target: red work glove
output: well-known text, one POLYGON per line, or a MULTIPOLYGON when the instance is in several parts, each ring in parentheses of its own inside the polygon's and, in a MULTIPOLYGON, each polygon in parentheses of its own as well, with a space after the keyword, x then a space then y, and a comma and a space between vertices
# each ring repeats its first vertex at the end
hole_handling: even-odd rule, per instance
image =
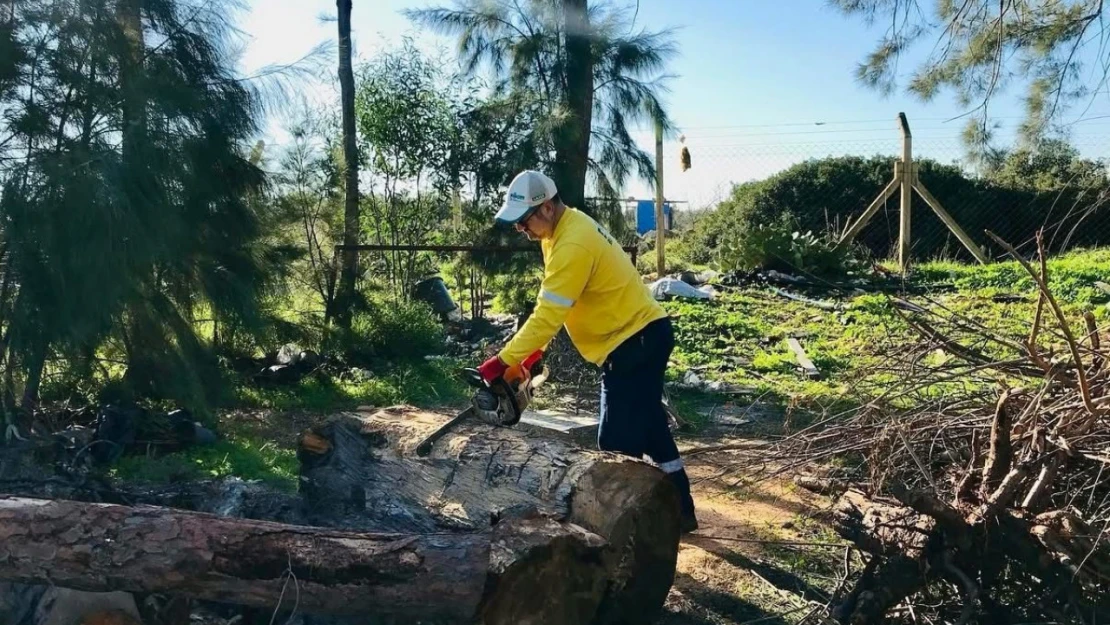
POLYGON ((503 376, 509 368, 498 356, 494 356, 481 364, 478 368, 478 370, 484 380, 488 383, 492 383, 503 376))
POLYGON ((523 369, 528 370, 535 376, 538 372, 537 365, 539 364, 543 356, 543 350, 537 350, 523 361, 521 365, 523 369))

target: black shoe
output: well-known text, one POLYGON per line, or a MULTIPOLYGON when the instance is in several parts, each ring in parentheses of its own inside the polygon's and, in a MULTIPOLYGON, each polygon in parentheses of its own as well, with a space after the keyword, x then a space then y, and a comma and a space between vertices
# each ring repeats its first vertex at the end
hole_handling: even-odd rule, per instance
POLYGON ((696 516, 692 513, 687 514, 685 513, 681 515, 680 524, 680 528, 681 534, 688 534, 697 530, 699 526, 696 516))

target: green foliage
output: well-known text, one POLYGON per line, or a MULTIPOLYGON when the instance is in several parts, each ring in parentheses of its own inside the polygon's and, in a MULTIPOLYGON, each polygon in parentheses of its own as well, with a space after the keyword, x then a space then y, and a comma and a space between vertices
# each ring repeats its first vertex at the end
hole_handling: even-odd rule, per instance
POLYGON ((801 233, 790 228, 789 224, 771 225, 760 224, 748 229, 737 232, 732 236, 723 236, 720 244, 718 264, 724 270, 736 270, 771 269, 819 277, 832 277, 849 275, 865 267, 854 257, 854 249, 849 246, 839 246, 827 236, 817 236, 810 232, 801 233))
POLYGON ((372 301, 366 310, 357 311, 353 318, 350 329, 334 328, 324 342, 324 352, 343 353, 349 363, 367 366, 384 361, 409 361, 421 359, 425 356, 441 352, 444 345, 445 336, 443 326, 427 304, 421 302, 396 300, 372 301))
POLYGON ((115 477, 128 480, 151 483, 167 483, 234 476, 247 480, 258 480, 288 491, 296 491, 299 464, 294 450, 280 447, 271 442, 264 442, 247 437, 233 436, 209 446, 201 446, 155 458, 140 456, 127 456, 119 460, 112 470, 115 477))
POLYGON ((1039 192, 1052 192, 1067 189, 1092 189, 1092 199, 1107 187, 1107 163, 1082 158, 1076 148, 1059 139, 1046 139, 1038 142, 1034 147, 1022 147, 1006 154, 1000 155, 999 161, 986 171, 986 178, 1001 187, 1039 192))
MULTIPOLYGON (((1023 293, 1031 295, 1035 292, 1035 283, 1024 268, 1016 261, 1007 261, 978 266, 949 262, 935 262, 919 265, 915 270, 916 279, 926 282, 951 282, 963 292, 979 292, 986 296, 1002 293, 1023 293)), ((1054 294, 1069 302, 1088 306, 1107 302, 1108 296, 1094 285, 1096 281, 1106 281, 1108 268, 1110 264, 1110 250, 1104 249, 1076 250, 1048 259, 1048 284, 1054 294)))
MULTIPOLYGON (((708 260, 701 263, 694 263, 689 260, 689 249, 685 246, 683 238, 669 234, 664 240, 665 275, 687 270, 697 265, 709 265, 708 260)), ((654 235, 646 238, 638 240, 638 249, 636 263, 638 271, 642 274, 657 273, 657 258, 655 240, 654 235)))
POLYGON ((395 362, 367 373, 352 374, 344 377, 310 376, 291 386, 260 387, 243 385, 236 389, 236 402, 241 407, 279 411, 303 411, 321 414, 365 405, 386 406, 404 403, 420 406, 457 405, 467 399, 469 390, 457 375, 462 366, 472 366, 474 363, 462 363, 449 358, 427 362, 395 362))
POLYGON ((264 173, 249 158, 247 143, 257 130, 261 100, 248 83, 236 79, 227 39, 233 2, 217 1, 198 6, 174 0, 149 0, 115 10, 100 2, 43 1, 13 3, 8 43, 18 48, 11 65, 0 71, 0 105, 5 111, 7 136, 0 143, 0 205, 5 255, 0 290, 0 319, 6 324, 8 377, 4 388, 8 406, 22 384, 25 409, 35 402, 47 360, 59 359, 78 367, 89 367, 103 348, 121 355, 129 365, 124 380, 138 392, 176 399, 202 414, 216 391, 212 354, 194 326, 195 312, 205 306, 216 318, 249 327, 258 324, 260 297, 281 281, 288 251, 265 241, 264 173))
POLYGON ((473 76, 492 69, 494 93, 508 94, 519 102, 525 102, 535 114, 535 122, 528 130, 528 141, 537 147, 538 161, 531 163, 554 172, 567 164, 555 161, 555 153, 582 132, 587 135, 583 153, 571 155, 578 160, 589 156, 589 173, 602 196, 613 196, 633 174, 649 180, 654 178, 653 158, 636 144, 628 129, 634 123, 651 123, 657 118, 670 127, 659 97, 666 87, 664 69, 677 52, 670 31, 650 32, 634 29, 622 7, 604 3, 591 3, 588 12, 589 45, 587 69, 593 74, 590 83, 593 116, 585 130, 571 115, 582 103, 569 101, 569 83, 577 83, 567 58, 564 14, 561 3, 502 0, 456 0, 451 8, 439 7, 406 12, 411 18, 442 33, 457 36, 463 68, 473 76))
POLYGON ((1082 102, 1106 82, 1106 68, 1101 66, 1094 73, 1079 71, 1081 64, 1102 57, 1101 40, 1106 8, 1101 1, 995 3, 991 0, 971 0, 964 2, 933 0, 931 8, 909 6, 888 0, 834 0, 833 4, 847 15, 891 26, 857 70, 858 80, 887 94, 896 89, 898 77, 909 74, 907 90, 927 102, 948 88, 963 107, 979 106, 968 122, 966 134, 973 149, 983 153, 991 137, 988 103, 1003 93, 1016 76, 1025 91, 1026 117, 1021 128, 1024 137, 1035 142, 1064 116, 1072 103, 1082 102), (898 63, 909 55, 917 65, 908 73, 898 63))
POLYGON ((519 315, 531 312, 536 304, 542 278, 542 272, 537 269, 520 273, 507 273, 496 276, 492 285, 495 295, 493 306, 496 311, 506 314, 519 315))
MULTIPOLYGON (((920 177, 952 216, 982 246, 997 252, 981 233, 989 229, 1011 243, 1022 245, 1032 241, 1038 228, 1044 228, 1050 253, 1071 246, 1092 246, 1110 241, 1110 211, 1103 208, 1100 199, 1110 187, 1104 174, 1093 173, 1098 167, 1055 148, 1058 156, 1038 160, 1018 153, 990 179, 971 179, 956 166, 944 165, 926 159, 918 162, 920 177), (1087 183, 1062 189, 1058 186, 1064 176, 1081 175, 1087 183), (1018 177, 1029 183, 1010 187, 1018 177), (1006 219, 998 218, 1004 206, 1006 219)), ((834 157, 803 162, 764 180, 735 186, 729 198, 719 204, 716 210, 700 217, 682 237, 688 259, 698 264, 715 260, 725 241, 752 239, 759 227, 800 232, 838 233, 844 230, 891 180, 890 158, 834 157)), ((931 210, 915 210, 913 254, 917 257, 952 257, 968 260, 969 255, 931 210)), ((862 249, 879 258, 892 257, 897 236, 898 201, 893 197, 855 239, 862 249)))
MULTIPOLYGON (((462 140, 454 108, 461 105, 434 63, 420 53, 410 41, 400 48, 381 53, 361 70, 356 97, 356 112, 359 131, 372 182, 362 207, 364 238, 379 244, 413 245, 425 242, 449 215, 450 199, 459 177, 459 163, 455 162, 453 147, 462 140)), ((397 296, 404 296, 419 277, 434 268, 428 256, 412 252, 389 252, 372 256, 370 264, 373 274, 386 282, 397 296)))

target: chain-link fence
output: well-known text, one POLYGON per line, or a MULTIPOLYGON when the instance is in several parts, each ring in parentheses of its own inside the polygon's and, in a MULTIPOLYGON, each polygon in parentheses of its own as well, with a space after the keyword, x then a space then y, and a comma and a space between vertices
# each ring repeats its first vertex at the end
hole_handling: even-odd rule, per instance
MULTIPOLYGON (((973 158, 959 137, 925 132, 912 138, 912 152, 918 184, 926 193, 912 192, 910 207, 910 254, 914 260, 949 257, 970 260, 973 256, 924 198, 930 195, 989 257, 1002 253, 985 232, 989 230, 1020 249, 1029 250, 1041 228, 1051 252, 1110 244, 1110 180, 1107 167, 1110 145, 1105 135, 1084 134, 1031 151, 1013 150, 987 158, 973 158)), ((903 147, 899 133, 888 121, 880 134, 868 129, 775 130, 761 140, 758 133, 731 134, 727 131, 697 130, 684 138, 664 141, 664 192, 667 200, 676 202, 677 212, 725 208, 744 216, 740 223, 771 223, 781 218, 789 221, 798 229, 842 235, 892 182, 903 147), (691 167, 683 168, 681 150, 687 148, 691 167)), ((855 240, 878 258, 897 258, 902 194, 897 187, 878 206, 855 240)), ((654 198, 654 190, 645 188, 633 191, 639 197, 654 198)))

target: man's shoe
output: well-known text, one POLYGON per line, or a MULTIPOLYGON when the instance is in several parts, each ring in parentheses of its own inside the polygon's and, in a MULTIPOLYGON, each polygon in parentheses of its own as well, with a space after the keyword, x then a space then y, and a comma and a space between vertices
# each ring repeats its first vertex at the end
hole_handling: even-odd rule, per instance
POLYGON ((682 534, 687 534, 697 530, 699 527, 696 516, 692 513, 688 514, 682 514, 680 521, 680 530, 682 534))

